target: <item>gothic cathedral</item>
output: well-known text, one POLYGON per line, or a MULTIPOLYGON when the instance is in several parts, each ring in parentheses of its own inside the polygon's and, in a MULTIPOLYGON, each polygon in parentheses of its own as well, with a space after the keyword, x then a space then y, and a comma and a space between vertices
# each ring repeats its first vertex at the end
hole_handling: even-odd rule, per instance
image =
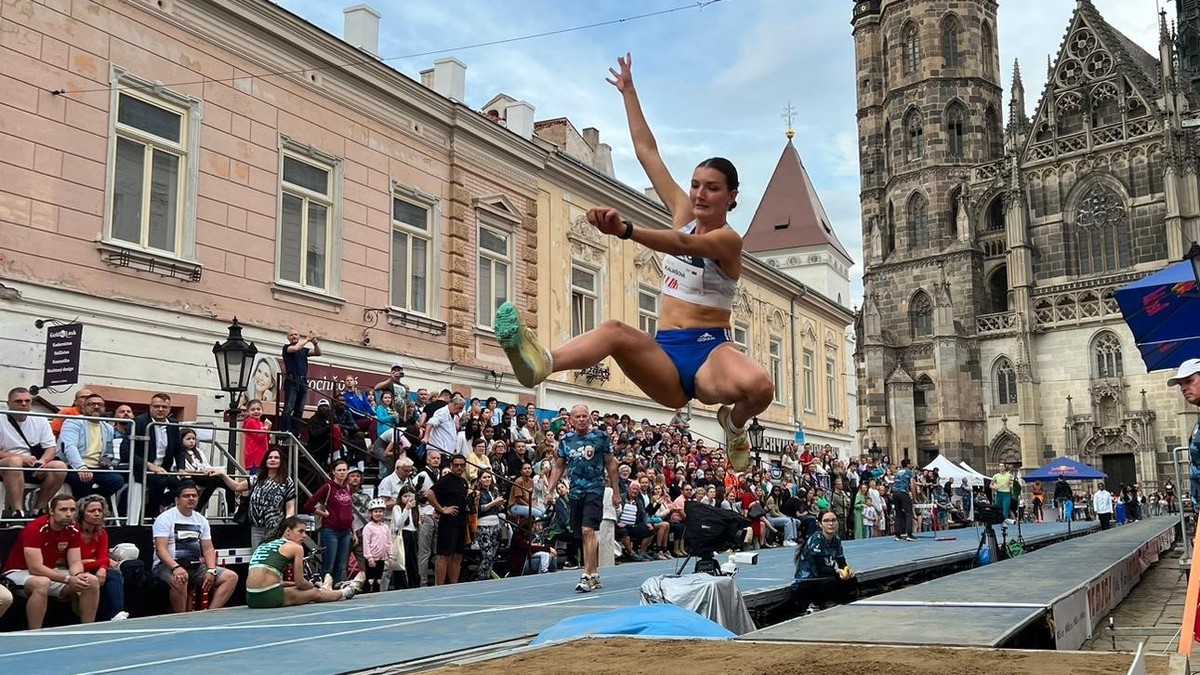
POLYGON ((1177 71, 1174 36, 1163 16, 1158 56, 1152 55, 1111 26, 1088 0, 1079 0, 1030 120, 1018 64, 1014 64, 1007 112, 1000 80, 996 0, 856 0, 852 22, 856 51, 865 300, 856 327, 860 438, 885 450, 896 461, 905 455, 923 464, 940 452, 990 475, 1002 461, 1031 470, 1058 456, 1070 456, 1104 469, 1112 482, 1156 486, 1172 471, 1169 449, 1184 441, 1194 420, 1164 372, 1147 373, 1111 294, 1115 289, 1179 259, 1200 233, 1197 138, 1182 122, 1200 102, 1188 77, 1177 71))

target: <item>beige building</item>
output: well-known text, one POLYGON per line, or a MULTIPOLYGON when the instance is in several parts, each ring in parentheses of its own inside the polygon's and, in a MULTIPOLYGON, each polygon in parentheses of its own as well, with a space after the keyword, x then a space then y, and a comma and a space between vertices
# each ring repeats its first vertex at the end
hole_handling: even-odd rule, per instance
MULTIPOLYGON (((538 249, 545 252, 537 274, 539 338, 555 346, 611 317, 653 334, 659 307, 662 272, 660 255, 638 245, 598 234, 585 220, 587 209, 609 205, 640 226, 670 228, 670 217, 659 202, 612 179, 610 155, 595 129, 579 131, 566 119, 538 123, 538 140, 555 143, 538 186, 538 249)), ((732 325, 734 341, 766 368, 776 386, 775 401, 760 418, 772 452, 794 437, 798 421, 805 427, 808 441, 848 450, 851 438, 843 421, 848 417, 845 373, 844 330, 853 318, 848 309, 756 257, 748 255, 735 300, 732 325)), ((658 419, 667 412, 644 396, 608 358, 603 363, 575 372, 557 374, 540 387, 538 401, 550 409, 582 401, 600 410, 658 419)), ((697 403, 692 406, 692 430, 710 439, 723 440, 711 409, 697 403)), ((771 195, 802 186, 807 179, 778 170, 759 210, 770 209, 771 195)), ((752 224, 746 238, 749 245, 756 226, 752 224)))

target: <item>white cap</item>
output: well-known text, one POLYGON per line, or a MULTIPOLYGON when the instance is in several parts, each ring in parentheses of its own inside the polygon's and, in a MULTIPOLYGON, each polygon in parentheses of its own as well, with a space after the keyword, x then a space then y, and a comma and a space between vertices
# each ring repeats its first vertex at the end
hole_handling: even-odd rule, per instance
POLYGON ((1194 374, 1200 373, 1200 358, 1194 358, 1185 361, 1180 365, 1178 370, 1174 377, 1170 378, 1167 382, 1169 387, 1175 387, 1180 381, 1189 377, 1194 374))

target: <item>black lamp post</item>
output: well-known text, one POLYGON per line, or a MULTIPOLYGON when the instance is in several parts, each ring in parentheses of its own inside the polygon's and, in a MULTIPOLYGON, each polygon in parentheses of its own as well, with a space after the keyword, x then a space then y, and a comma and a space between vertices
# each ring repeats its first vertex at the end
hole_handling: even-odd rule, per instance
POLYGON ((1196 242, 1192 242, 1191 247, 1183 258, 1191 263, 1193 274, 1197 284, 1200 285, 1200 245, 1196 242))
POLYGON ((757 417, 753 417, 751 422, 747 429, 748 439, 755 453, 755 463, 761 470, 761 452, 765 428, 759 422, 757 417))
POLYGON ((230 455, 236 459, 236 434, 238 411, 238 395, 247 390, 254 359, 258 351, 254 344, 246 341, 242 336, 242 328, 235 317, 228 329, 228 339, 222 343, 215 343, 213 349, 221 389, 227 393, 229 398, 229 437, 228 446, 230 455))

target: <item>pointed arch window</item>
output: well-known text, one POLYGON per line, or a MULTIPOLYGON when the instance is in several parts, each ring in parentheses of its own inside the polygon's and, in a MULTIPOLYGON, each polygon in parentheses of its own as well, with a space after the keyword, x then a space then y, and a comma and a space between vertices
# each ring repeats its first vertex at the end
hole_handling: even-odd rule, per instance
POLYGON ((949 156, 953 158, 962 158, 964 154, 964 145, 966 118, 966 111, 964 107, 955 101, 948 107, 946 116, 947 147, 949 156))
POLYGON ((943 20, 941 34, 941 40, 942 54, 945 67, 956 67, 960 65, 959 48, 959 41, 960 27, 957 18, 953 16, 948 16, 943 20))
POLYGON ((984 76, 990 78, 994 78, 994 65, 993 61, 994 41, 990 24, 986 21, 982 23, 981 34, 981 56, 984 76))
POLYGON ((994 369, 994 380, 996 384, 996 401, 998 406, 1012 405, 1018 403, 1017 382, 1016 371, 1010 359, 1003 357, 996 362, 994 369))
POLYGON ((1083 275, 1104 273, 1126 268, 1131 265, 1130 238, 1126 209, 1122 197, 1108 185, 1097 182, 1087 190, 1076 209, 1075 218, 1079 268, 1079 273, 1083 275))
POLYGON ((914 337, 927 337, 933 334, 933 305, 929 296, 923 291, 919 291, 912 299, 909 313, 914 337))
POLYGON ((909 111, 905 118, 906 152, 907 159, 911 161, 923 159, 924 151, 923 120, 921 114, 914 109, 909 111))
POLYGON ((889 202, 888 206, 886 228, 885 236, 886 238, 886 253, 890 254, 894 252, 896 248, 895 227, 895 222, 894 205, 889 202))
POLYGON ((902 36, 902 43, 904 70, 906 74, 916 73, 919 68, 921 55, 918 29, 915 23, 910 22, 903 27, 902 36))
POLYGON ((921 193, 915 193, 909 198, 907 214, 911 234, 912 248, 917 249, 924 248, 930 244, 931 238, 928 219, 928 202, 921 193))
POLYGON ((985 111, 985 145, 988 160, 997 159, 1003 155, 1003 139, 1001 129, 1000 118, 994 107, 989 105, 985 111))
POLYGON ((1113 332, 1103 331, 1093 340, 1092 349, 1094 368, 1094 378, 1118 378, 1123 376, 1123 366, 1121 345, 1118 337, 1113 332))
POLYGON ((883 132, 882 152, 883 164, 883 171, 888 173, 891 162, 890 152, 891 130, 890 119, 885 121, 883 132))
POLYGON ((915 383, 913 391, 914 421, 920 423, 928 421, 928 408, 930 401, 931 393, 934 389, 934 384, 928 375, 921 375, 915 383))

